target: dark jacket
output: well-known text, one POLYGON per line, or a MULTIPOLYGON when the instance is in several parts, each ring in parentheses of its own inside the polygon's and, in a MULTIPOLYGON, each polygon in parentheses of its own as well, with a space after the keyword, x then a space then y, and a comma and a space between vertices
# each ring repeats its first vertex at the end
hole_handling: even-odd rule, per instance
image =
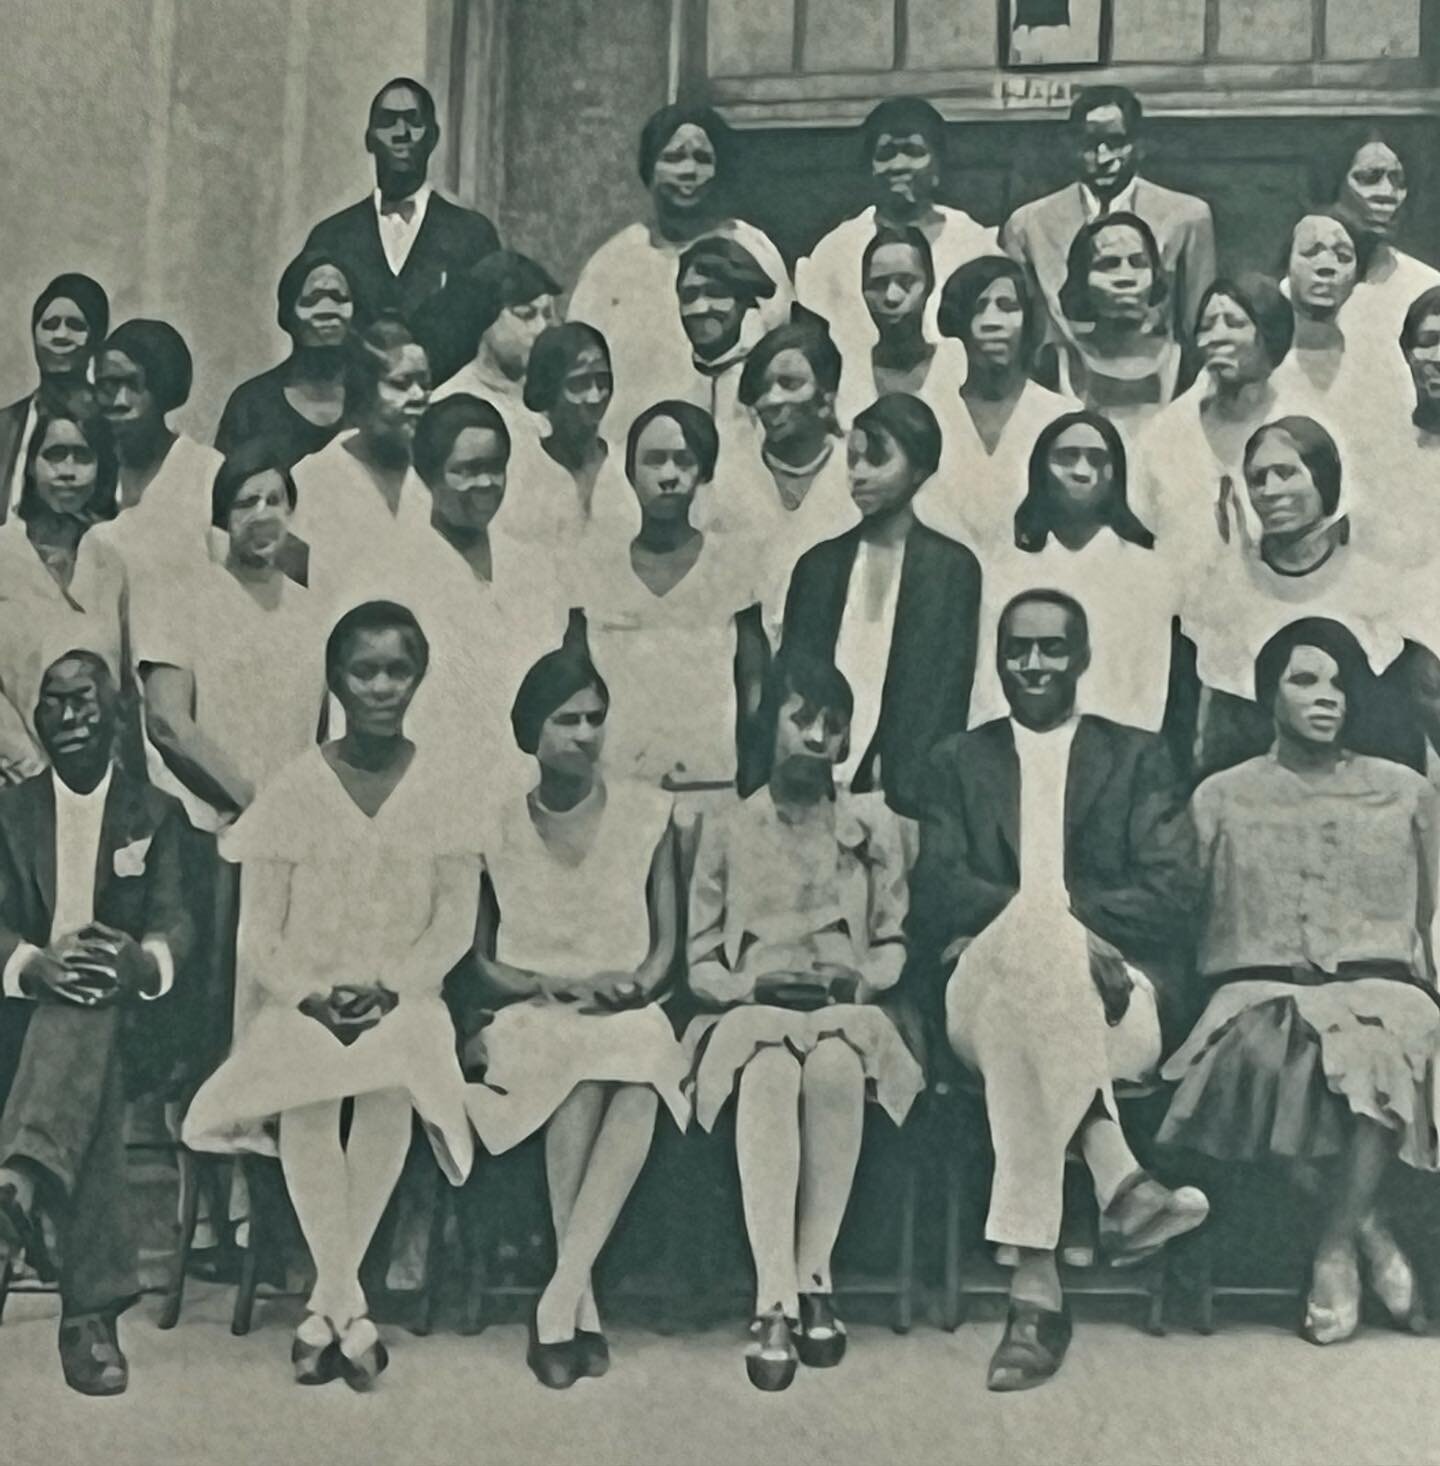
POLYGON ((305 248, 330 252, 348 269, 359 307, 368 314, 397 309, 408 318, 453 275, 464 270, 500 246, 497 234, 488 217, 447 200, 437 192, 430 197, 423 222, 398 277, 392 273, 382 244, 373 196, 369 196, 313 226, 305 248))
MULTIPOLYGON (((916 522, 905 546, 878 729, 856 772, 853 788, 861 792, 883 786, 889 802, 904 813, 912 813, 911 787, 922 760, 941 739, 965 729, 976 662, 981 573, 977 558, 963 545, 916 522)), ((858 526, 811 548, 800 558, 791 576, 784 613, 782 644, 833 660, 851 576, 862 535, 858 526)))
MULTIPOLYGON (((1189 984, 1199 873, 1194 827, 1167 745, 1161 736, 1088 715, 1080 718, 1071 748, 1065 795, 1065 877, 1075 917, 1152 978, 1166 1035, 1179 1037, 1191 1015, 1189 984)), ((1007 717, 945 741, 931 753, 920 782, 920 850, 912 878, 907 935, 911 946, 913 995, 933 1020, 942 1017, 945 974, 939 955, 957 938, 977 935, 1001 913, 1019 887, 1020 772, 1011 724, 1007 717)))
MULTIPOLYGON (((157 937, 167 944, 175 965, 175 984, 164 998, 132 1004, 126 1011, 126 1079, 139 1085, 166 1076, 177 1055, 172 1041, 185 1026, 177 1021, 185 1000, 185 971, 195 943, 185 897, 183 849, 188 827, 182 806, 174 798, 128 776, 118 764, 113 769, 102 820, 94 901, 95 918, 140 940, 157 937), (139 871, 114 868, 117 852, 147 839, 150 845, 127 863, 144 865, 139 871)), ((41 947, 49 944, 56 885, 55 808, 52 770, 0 792, 0 970, 22 942, 41 947)), ((0 999, 0 1097, 8 1092, 35 1002, 27 999, 0 999)))

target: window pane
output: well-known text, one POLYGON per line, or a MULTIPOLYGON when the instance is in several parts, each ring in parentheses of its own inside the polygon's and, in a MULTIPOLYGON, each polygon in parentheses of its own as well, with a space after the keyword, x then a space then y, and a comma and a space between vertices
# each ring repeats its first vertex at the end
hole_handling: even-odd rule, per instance
MULTIPOLYGON (((1302 61, 1311 59, 1313 41, 1312 0, 1220 0, 1220 54, 1226 60, 1279 60, 1302 61)), ((1361 6, 1369 0, 1341 0, 1341 4, 1361 6)))
POLYGON ((794 0, 710 0, 708 7, 707 47, 707 68, 710 76, 729 77, 790 73, 793 62, 794 0))
POLYGON ((1419 55, 1420 23, 1420 0, 1365 0, 1361 3, 1337 3, 1333 0, 1327 9, 1326 38, 1326 54, 1329 59, 1364 60, 1385 57, 1414 57, 1419 55))
POLYGON ((933 70, 949 67, 993 67, 997 54, 997 8, 993 0, 908 0, 908 53, 905 64, 912 69, 933 70))
POLYGON ((807 72, 850 71, 876 73, 890 70, 894 59, 894 0, 823 0, 808 6, 801 67, 807 72))
POLYGON ((1113 0, 1113 59, 1120 62, 1187 61, 1203 59, 1206 0, 1113 0))

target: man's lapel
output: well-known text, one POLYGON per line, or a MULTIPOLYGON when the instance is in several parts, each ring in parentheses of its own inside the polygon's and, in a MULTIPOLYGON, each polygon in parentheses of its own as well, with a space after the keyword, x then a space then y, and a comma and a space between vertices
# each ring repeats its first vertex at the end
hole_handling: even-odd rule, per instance
POLYGON ((994 804, 995 817, 1002 842, 1007 847, 1018 873, 1020 853, 1020 770, 1011 723, 1008 717, 988 725, 991 733, 977 745, 984 749, 985 768, 982 772, 981 787, 987 789, 994 804))
MULTIPOLYGON (((445 226, 442 214, 440 194, 432 192, 428 201, 425 213, 396 279, 404 280, 411 272, 424 269, 431 253, 434 249, 445 226)), ((438 283, 443 285, 444 279, 438 283)))
POLYGON ((1080 828, 1111 774, 1114 762, 1113 750, 1102 726, 1088 716, 1081 716, 1070 751, 1065 794, 1065 826, 1067 849, 1074 832, 1080 828))
POLYGON ((31 823, 33 871, 41 906, 48 922, 53 916, 56 896, 56 821, 53 771, 48 770, 32 783, 31 823))
POLYGON ((94 886, 94 898, 97 911, 108 884, 117 874, 115 866, 117 852, 154 834, 154 823, 141 786, 126 776, 119 766, 114 765, 102 817, 94 886))

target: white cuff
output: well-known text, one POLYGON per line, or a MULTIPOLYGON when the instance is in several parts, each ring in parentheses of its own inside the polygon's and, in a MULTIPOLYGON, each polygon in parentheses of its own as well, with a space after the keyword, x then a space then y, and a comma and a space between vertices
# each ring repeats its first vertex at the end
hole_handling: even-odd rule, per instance
POLYGON ((175 973, 173 958, 166 942, 160 937, 150 937, 141 942, 141 948, 155 960, 159 973, 159 984, 154 992, 142 992, 138 995, 142 1001, 153 1001, 166 995, 173 986, 175 973))
POLYGON ((25 992, 21 984, 21 973, 32 957, 42 950, 33 945, 22 941, 18 943, 4 967, 3 972, 0 976, 0 988, 3 988, 3 997, 11 999, 30 999, 32 995, 25 992))

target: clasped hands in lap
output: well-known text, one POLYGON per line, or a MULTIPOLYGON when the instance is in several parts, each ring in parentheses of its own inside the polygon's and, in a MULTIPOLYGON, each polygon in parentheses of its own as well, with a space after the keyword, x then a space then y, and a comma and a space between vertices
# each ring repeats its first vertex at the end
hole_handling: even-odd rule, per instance
POLYGON ((157 990, 160 975, 157 960, 130 936, 102 922, 93 921, 80 929, 65 933, 32 955, 20 973, 21 987, 30 996, 43 1001, 66 1002, 80 1007, 97 1008, 157 990))
POLYGON ((343 1044, 350 1044, 379 1023, 399 1003, 398 995, 381 982, 371 984, 359 983, 339 984, 326 993, 313 993, 297 1004, 300 1012, 318 1022, 343 1044))

